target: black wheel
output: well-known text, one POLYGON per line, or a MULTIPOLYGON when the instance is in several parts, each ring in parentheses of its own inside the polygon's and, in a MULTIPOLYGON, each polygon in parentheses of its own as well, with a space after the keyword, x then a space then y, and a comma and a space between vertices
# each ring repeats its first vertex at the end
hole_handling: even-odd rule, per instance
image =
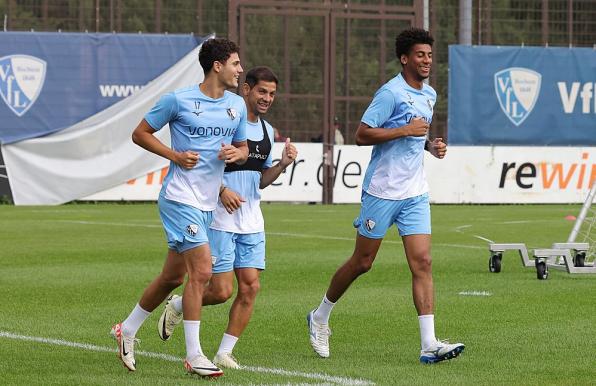
POLYGON ((577 252, 574 258, 574 266, 577 267, 584 267, 585 265, 585 259, 586 255, 585 252, 577 252))
POLYGON ((540 280, 546 280, 548 277, 548 270, 545 262, 543 261, 536 261, 536 265, 537 277, 540 280))
POLYGON ((499 273, 501 270, 501 266, 502 254, 498 253, 494 253, 489 259, 489 271, 493 273, 499 273))

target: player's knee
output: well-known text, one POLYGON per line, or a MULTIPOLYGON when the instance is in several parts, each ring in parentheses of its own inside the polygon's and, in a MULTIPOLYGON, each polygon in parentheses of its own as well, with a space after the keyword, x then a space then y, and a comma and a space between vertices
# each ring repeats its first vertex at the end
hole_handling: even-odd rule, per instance
POLYGON ((360 257, 356 259, 354 259, 353 268, 356 274, 360 275, 369 272, 372 267, 374 260, 374 256, 363 256, 365 257, 360 257))
POLYGON ((204 284, 208 282, 211 277, 212 273, 212 272, 210 268, 208 269, 200 269, 190 272, 188 272, 188 281, 194 285, 199 285, 203 286, 204 284))
POLYGON ((159 283, 162 288, 165 288, 169 290, 172 290, 179 287, 180 286, 184 283, 184 275, 175 276, 171 275, 165 275, 162 273, 159 277, 159 283))
POLYGON ((215 302, 219 303, 223 303, 227 301, 227 300, 231 298, 233 291, 233 286, 229 285, 230 286, 227 285, 223 286, 219 286, 215 288, 210 289, 211 293, 212 296, 215 302))
POLYGON ((422 255, 421 255, 415 259, 416 263, 415 264, 415 273, 424 274, 430 274, 432 271, 432 260, 430 254, 424 254, 422 255))
POLYGON ((180 286, 184 283, 184 276, 179 276, 181 277, 176 277, 162 278, 162 286, 163 286, 172 290, 179 287, 180 286))
POLYGON ((254 299, 260 289, 260 281, 256 280, 252 282, 239 285, 238 296, 242 299, 254 299))
POLYGON ((359 270, 360 274, 363 274, 369 272, 372 267, 372 261, 370 260, 365 260, 367 261, 362 261, 359 266, 359 270))

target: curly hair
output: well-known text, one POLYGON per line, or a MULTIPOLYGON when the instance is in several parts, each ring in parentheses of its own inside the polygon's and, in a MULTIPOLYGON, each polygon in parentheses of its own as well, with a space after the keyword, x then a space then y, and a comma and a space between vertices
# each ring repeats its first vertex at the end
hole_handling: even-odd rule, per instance
POLYGON ((427 44, 432 46, 434 42, 434 39, 427 30, 412 27, 412 28, 402 31, 396 38, 395 43, 396 55, 399 61, 402 55, 408 55, 412 47, 416 44, 427 44))
POLYGON ((264 66, 261 66, 250 69, 247 74, 245 82, 248 84, 251 89, 260 81, 271 82, 275 82, 276 86, 278 83, 278 79, 274 72, 268 67, 264 66))
POLYGON ((222 63, 225 63, 231 54, 239 52, 238 46, 233 42, 224 38, 213 38, 205 41, 203 43, 198 56, 200 64, 204 71, 205 75, 211 70, 215 61, 222 63))

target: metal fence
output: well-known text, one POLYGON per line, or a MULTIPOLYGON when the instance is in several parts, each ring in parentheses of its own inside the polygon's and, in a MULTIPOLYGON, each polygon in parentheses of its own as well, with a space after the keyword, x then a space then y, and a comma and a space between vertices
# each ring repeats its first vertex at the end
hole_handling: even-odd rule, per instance
MULTIPOLYGON (((321 133, 330 128, 333 117, 323 116, 330 113, 338 117, 346 143, 353 143, 355 130, 365 107, 376 89, 399 70, 391 47, 397 32, 409 24, 423 26, 423 6, 429 5, 428 25, 435 38, 433 71, 430 81, 439 94, 432 130, 434 134, 446 137, 447 109, 448 45, 458 42, 460 0, 336 0, 280 1, 262 0, 249 3, 261 3, 259 10, 245 17, 239 39, 254 52, 245 56, 247 66, 267 64, 279 73, 281 79, 280 96, 269 118, 286 135, 301 141, 329 139, 329 135, 321 137, 321 133), (283 11, 290 9, 308 10, 310 6, 313 10, 330 9, 336 14, 364 13, 377 16, 360 18, 339 17, 334 25, 335 47, 331 70, 335 99, 330 108, 324 109, 326 94, 312 89, 321 90, 325 68, 322 50, 324 43, 321 39, 325 27, 324 16, 308 16, 308 12, 292 15, 283 11), (383 19, 383 15, 396 15, 413 13, 411 20, 383 19), (274 15, 286 14, 285 18, 274 15)), ((77 32, 193 33, 203 36, 212 33, 221 36, 239 36, 230 30, 241 17, 237 10, 242 0, 37 0, 0 0, 0 11, 4 18, 4 30, 23 30, 77 32)), ((596 0, 472 0, 472 44, 594 47, 596 40, 596 0)))

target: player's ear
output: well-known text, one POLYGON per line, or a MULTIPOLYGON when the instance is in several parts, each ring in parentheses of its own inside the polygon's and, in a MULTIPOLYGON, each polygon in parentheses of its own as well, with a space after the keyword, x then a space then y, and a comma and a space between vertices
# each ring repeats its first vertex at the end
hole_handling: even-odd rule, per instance
POLYGON ((406 65, 407 63, 407 55, 403 54, 400 57, 400 61, 402 65, 406 65))
POLYGON ((250 85, 247 83, 243 83, 242 88, 242 89, 243 96, 248 96, 248 95, 250 91, 250 85))
POLYGON ((222 63, 218 61, 215 61, 214 60, 212 70, 213 68, 214 72, 218 73, 220 72, 222 67, 222 63))

